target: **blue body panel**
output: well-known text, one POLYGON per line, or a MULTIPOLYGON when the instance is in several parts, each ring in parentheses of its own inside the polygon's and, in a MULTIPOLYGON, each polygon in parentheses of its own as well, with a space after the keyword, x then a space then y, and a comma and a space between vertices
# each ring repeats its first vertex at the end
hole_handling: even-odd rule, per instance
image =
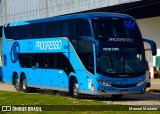
POLYGON ((97 92, 101 90, 102 91, 108 93, 115 93, 124 94, 135 93, 139 93, 140 91, 144 92, 144 90, 143 90, 145 87, 146 86, 145 83, 140 86, 137 86, 137 84, 145 80, 146 78, 146 76, 144 75, 138 77, 130 78, 113 78, 105 76, 98 74, 97 73, 96 78, 104 81, 109 83, 111 85, 105 86, 99 83, 96 83, 96 90, 94 91, 98 91, 97 92), (129 87, 129 86, 124 88, 123 86, 125 85, 134 85, 133 87, 129 87), (114 85, 119 85, 119 87, 114 87, 114 85), (122 84, 122 88, 121 86, 122 84))
MULTIPOLYGON (((96 47, 99 42, 95 38, 93 30, 92 32, 92 36, 88 38, 82 37, 87 41, 92 42, 93 50, 94 64, 93 69, 94 67, 94 72, 92 73, 87 70, 81 60, 69 39, 66 37, 44 38, 27 39, 21 40, 6 39, 3 30, 2 41, 2 47, 3 69, 3 75, 4 73, 3 81, 13 83, 13 74, 16 72, 20 81, 21 74, 24 73, 26 76, 28 86, 38 88, 44 88, 56 90, 69 91, 69 80, 72 75, 77 79, 78 83, 79 91, 80 93, 91 94, 97 94, 101 93, 108 94, 118 94, 141 93, 145 88, 145 83, 138 86, 136 85, 145 79, 145 74, 132 78, 113 78, 101 75, 96 73, 96 47), (34 53, 39 53, 43 54, 50 53, 62 53, 69 61, 74 70, 68 74, 62 69, 56 69, 52 68, 52 69, 39 68, 38 62, 30 68, 25 68, 21 66, 19 62, 17 53, 23 53, 27 54, 34 53), (136 86, 122 88, 114 87, 112 85, 134 85, 136 86), (104 81, 110 84, 111 86, 105 86, 98 82, 97 79, 104 81), (5 62, 4 60, 5 57, 5 62)), ((134 18, 127 15, 112 13, 89 13, 87 14, 77 14, 73 15, 59 16, 54 18, 50 18, 28 21, 20 22, 16 22, 6 25, 11 27, 38 23, 54 21, 55 20, 66 20, 80 18, 86 19, 89 21, 95 18, 102 18, 109 19, 111 18, 132 19, 134 18)), ((116 47, 117 45, 120 43, 116 43, 116 47)), ((129 45, 131 44, 127 44, 127 46, 129 45)), ((140 47, 143 48, 143 46, 140 47)))

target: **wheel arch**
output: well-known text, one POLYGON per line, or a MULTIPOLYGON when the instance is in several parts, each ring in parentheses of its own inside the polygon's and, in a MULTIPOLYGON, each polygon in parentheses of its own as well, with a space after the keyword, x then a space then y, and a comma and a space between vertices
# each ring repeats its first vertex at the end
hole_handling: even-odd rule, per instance
POLYGON ((75 78, 78 82, 78 80, 76 74, 72 73, 70 73, 69 80, 69 84, 68 82, 69 86, 69 93, 71 93, 71 88, 72 90, 71 86, 72 88, 72 83, 75 78))
POLYGON ((15 71, 14 70, 12 77, 12 83, 14 86, 15 83, 15 79, 17 75, 18 77, 18 73, 15 71))

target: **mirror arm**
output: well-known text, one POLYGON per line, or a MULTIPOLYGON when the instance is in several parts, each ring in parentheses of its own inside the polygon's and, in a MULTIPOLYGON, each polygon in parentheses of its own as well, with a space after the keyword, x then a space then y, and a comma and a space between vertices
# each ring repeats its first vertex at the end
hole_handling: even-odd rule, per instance
POLYGON ((152 52, 153 57, 154 56, 157 55, 157 47, 155 42, 151 40, 144 38, 143 41, 149 44, 150 44, 152 52))

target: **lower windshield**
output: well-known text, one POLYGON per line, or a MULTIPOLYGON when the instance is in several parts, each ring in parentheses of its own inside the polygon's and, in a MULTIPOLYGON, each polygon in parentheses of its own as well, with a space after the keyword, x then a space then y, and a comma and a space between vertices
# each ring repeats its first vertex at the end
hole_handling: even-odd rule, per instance
POLYGON ((98 54, 97 61, 97 72, 101 74, 108 73, 127 73, 125 74, 134 73, 139 73, 144 72, 144 62, 143 53, 142 49, 134 48, 103 48, 99 55, 98 54))

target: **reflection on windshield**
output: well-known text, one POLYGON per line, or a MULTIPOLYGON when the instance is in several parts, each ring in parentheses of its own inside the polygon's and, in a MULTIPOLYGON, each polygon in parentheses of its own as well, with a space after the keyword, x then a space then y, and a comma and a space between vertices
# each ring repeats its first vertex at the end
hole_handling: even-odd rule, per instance
POLYGON ((138 28, 136 24, 135 25, 135 21, 131 20, 127 21, 128 20, 94 20, 93 22, 93 26, 95 30, 96 36, 101 39, 105 37, 106 38, 139 38, 141 36, 138 28))
POLYGON ((137 48, 107 48, 103 48, 103 50, 101 54, 100 53, 97 59, 97 71, 100 73, 139 73, 144 71, 144 60, 142 54, 142 50, 137 48))

